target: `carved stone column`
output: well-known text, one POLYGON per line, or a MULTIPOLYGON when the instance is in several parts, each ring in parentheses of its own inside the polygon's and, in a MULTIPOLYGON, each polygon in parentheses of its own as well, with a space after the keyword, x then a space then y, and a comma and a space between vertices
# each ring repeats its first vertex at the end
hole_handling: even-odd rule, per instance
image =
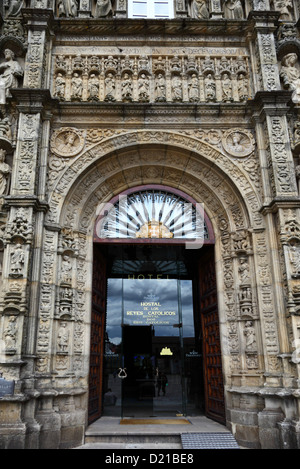
POLYGON ((274 25, 278 18, 277 12, 256 11, 249 13, 254 25, 256 49, 253 65, 256 94, 252 104, 252 114, 256 130, 258 154, 262 177, 262 194, 263 204, 261 211, 265 220, 265 231, 255 234, 257 269, 260 279, 258 294, 260 301, 260 315, 262 321, 265 363, 265 387, 261 394, 265 400, 265 408, 258 416, 262 448, 276 446, 280 437, 278 423, 283 419, 283 414, 275 409, 281 409, 278 395, 279 389, 297 387, 297 372, 291 362, 291 336, 296 340, 298 324, 288 318, 289 314, 285 300, 288 291, 290 300, 292 296, 291 277, 291 266, 288 259, 288 248, 284 248, 284 255, 280 255, 282 248, 282 240, 288 243, 285 236, 286 222, 290 219, 296 220, 299 203, 295 172, 287 119, 291 101, 291 92, 282 91, 281 87, 274 35, 274 25), (281 233, 280 239, 273 233, 281 233), (266 268, 270 264, 271 269, 266 268))
MULTIPOLYGON (((42 244, 43 217, 48 205, 43 201, 45 197, 47 154, 51 115, 47 114, 47 105, 53 105, 48 89, 48 54, 51 43, 48 37, 51 20, 53 14, 51 10, 37 8, 47 6, 44 2, 30 3, 35 8, 22 10, 23 17, 27 23, 28 37, 28 49, 25 63, 23 88, 11 89, 6 107, 16 108, 18 112, 16 128, 17 128, 15 152, 13 161, 10 192, 5 197, 5 207, 8 213, 8 220, 3 239, 4 248, 3 257, 3 285, 0 303, 0 337, 2 346, 0 367, 5 377, 16 380, 15 395, 11 398, 7 397, 6 402, 16 414, 16 421, 21 429, 19 447, 27 445, 33 448, 40 446, 40 425, 35 416, 35 405, 31 405, 31 399, 39 396, 34 388, 35 334, 37 319, 37 305, 35 299, 38 295, 40 268, 40 252, 42 244)), ((5 439, 9 433, 10 416, 5 427, 5 416, 1 423, 1 435, 5 439)), ((49 412, 47 418, 49 422, 49 412)))

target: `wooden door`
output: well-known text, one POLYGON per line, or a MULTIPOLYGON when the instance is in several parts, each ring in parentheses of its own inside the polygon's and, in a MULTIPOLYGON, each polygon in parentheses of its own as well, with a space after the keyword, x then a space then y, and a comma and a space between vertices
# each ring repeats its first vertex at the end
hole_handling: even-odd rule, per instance
POLYGON ((102 399, 103 377, 103 358, 105 347, 105 326, 106 304, 107 279, 106 276, 106 260, 99 250, 97 246, 94 246, 93 274, 92 293, 91 335, 90 350, 90 363, 89 390, 88 421, 91 423, 100 417, 102 412, 102 399))
POLYGON ((225 412, 224 391, 220 340, 218 310, 215 265, 213 251, 209 250, 204 256, 200 258, 199 269, 199 280, 200 308, 203 342, 204 377, 205 387, 205 409, 207 417, 211 418, 221 423, 225 423, 225 412))

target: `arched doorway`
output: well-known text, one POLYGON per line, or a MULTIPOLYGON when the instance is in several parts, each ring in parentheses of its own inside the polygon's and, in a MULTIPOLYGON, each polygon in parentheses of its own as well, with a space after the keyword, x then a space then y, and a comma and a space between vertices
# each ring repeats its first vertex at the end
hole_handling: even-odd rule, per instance
POLYGON ((95 226, 94 245, 91 344, 89 409, 89 423, 104 415, 139 417, 186 415, 205 415, 225 424, 225 412, 214 254, 214 236, 211 224, 202 207, 183 192, 160 185, 144 185, 126 191, 114 198, 101 210, 95 226))

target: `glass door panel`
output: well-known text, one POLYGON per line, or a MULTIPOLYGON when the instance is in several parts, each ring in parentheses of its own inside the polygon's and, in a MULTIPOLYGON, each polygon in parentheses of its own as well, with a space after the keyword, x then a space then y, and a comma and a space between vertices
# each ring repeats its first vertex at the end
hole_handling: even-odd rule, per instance
POLYGON ((103 415, 120 417, 122 407, 122 374, 121 372, 123 364, 122 329, 121 323, 122 313, 122 279, 118 278, 108 278, 107 295, 105 345, 104 359, 103 388, 104 392, 103 397, 103 415))
POLYGON ((174 415, 183 413, 182 379, 181 374, 182 369, 181 356, 181 316, 179 283, 178 279, 147 278, 143 275, 138 278, 123 279, 123 330, 124 364, 127 369, 128 376, 123 382, 123 416, 161 416, 174 415))

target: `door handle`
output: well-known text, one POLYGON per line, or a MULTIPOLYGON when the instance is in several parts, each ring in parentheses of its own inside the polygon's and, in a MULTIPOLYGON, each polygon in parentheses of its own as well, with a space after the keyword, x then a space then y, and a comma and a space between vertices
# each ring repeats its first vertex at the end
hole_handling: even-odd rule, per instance
POLYGON ((127 377, 126 368, 119 368, 119 370, 118 377, 122 379, 126 378, 127 377))

